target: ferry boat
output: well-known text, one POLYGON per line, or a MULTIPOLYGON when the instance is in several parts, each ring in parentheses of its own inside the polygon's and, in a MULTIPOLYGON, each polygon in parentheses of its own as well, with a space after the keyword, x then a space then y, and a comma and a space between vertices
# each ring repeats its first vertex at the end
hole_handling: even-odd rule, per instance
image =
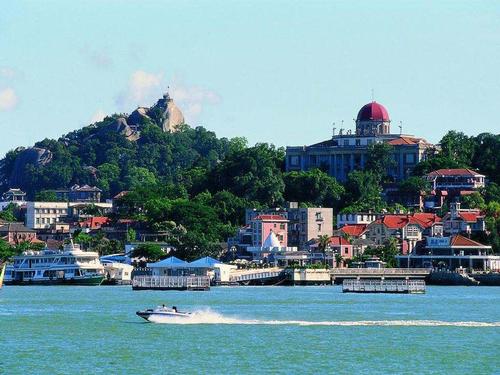
POLYGON ((71 243, 64 246, 63 250, 26 251, 21 256, 15 256, 13 264, 7 266, 5 273, 4 283, 7 285, 55 285, 60 284, 83 285, 100 285, 104 278, 104 268, 99 259, 99 254, 95 252, 82 251, 79 245, 71 243))

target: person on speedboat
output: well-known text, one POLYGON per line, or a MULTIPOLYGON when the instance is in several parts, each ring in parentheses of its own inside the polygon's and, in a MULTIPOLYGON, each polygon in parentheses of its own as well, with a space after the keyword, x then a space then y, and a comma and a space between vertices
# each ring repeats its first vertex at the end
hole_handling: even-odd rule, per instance
POLYGON ((175 306, 172 307, 173 312, 177 313, 178 311, 177 312, 177 307, 175 306))

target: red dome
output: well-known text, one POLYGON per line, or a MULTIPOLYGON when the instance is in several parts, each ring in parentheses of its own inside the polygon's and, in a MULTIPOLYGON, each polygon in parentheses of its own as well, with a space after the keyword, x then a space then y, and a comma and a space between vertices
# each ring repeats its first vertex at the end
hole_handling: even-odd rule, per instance
POLYGON ((389 116, 387 111, 385 107, 377 102, 373 101, 373 102, 367 104, 362 107, 358 113, 357 121, 389 121, 389 116))

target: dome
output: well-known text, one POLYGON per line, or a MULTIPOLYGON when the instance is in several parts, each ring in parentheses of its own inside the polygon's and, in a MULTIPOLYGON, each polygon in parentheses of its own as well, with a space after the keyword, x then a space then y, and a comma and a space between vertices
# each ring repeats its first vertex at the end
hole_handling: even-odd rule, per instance
POLYGON ((374 101, 367 104, 362 107, 358 113, 357 121, 389 121, 389 117, 388 112, 384 106, 374 101))

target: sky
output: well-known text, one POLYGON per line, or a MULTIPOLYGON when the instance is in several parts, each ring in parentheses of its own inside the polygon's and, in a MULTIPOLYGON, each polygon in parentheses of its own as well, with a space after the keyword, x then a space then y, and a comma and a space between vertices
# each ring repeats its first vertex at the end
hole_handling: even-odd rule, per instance
POLYGON ((332 126, 354 129, 354 120, 359 109, 373 98, 387 108, 392 121, 392 132, 399 132, 398 126, 402 120, 403 133, 417 135, 435 143, 449 130, 462 131, 469 135, 500 131, 500 122, 496 117, 500 100, 500 1, 231 1, 120 1, 116 0, 94 1, 8 1, 2 2, 0 16, 0 155, 19 146, 29 146, 45 138, 55 138, 103 118, 106 114, 129 113, 139 106, 151 106, 170 86, 170 92, 191 126, 203 126, 221 137, 245 136, 250 143, 267 142, 280 146, 305 145, 331 138, 332 126))

